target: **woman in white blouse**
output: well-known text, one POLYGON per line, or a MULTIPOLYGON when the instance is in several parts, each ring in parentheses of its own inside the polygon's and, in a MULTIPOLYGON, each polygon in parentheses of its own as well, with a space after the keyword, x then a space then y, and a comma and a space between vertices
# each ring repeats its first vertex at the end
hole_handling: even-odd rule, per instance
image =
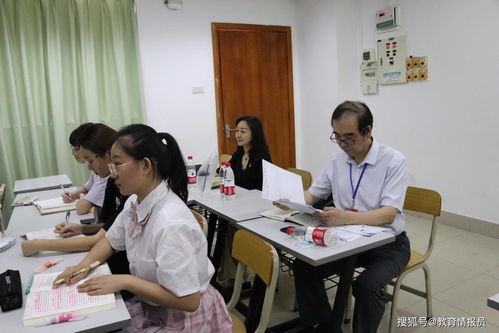
POLYGON ((119 132, 111 150, 112 162, 109 166, 112 176, 122 195, 131 195, 124 208, 104 238, 98 242, 80 264, 68 268, 56 279, 65 278, 65 283, 72 284, 85 277, 86 272, 70 279, 71 274, 97 260, 103 262, 112 255, 113 251, 127 251, 131 275, 111 275, 92 278, 78 287, 79 291, 93 296, 126 289, 137 296, 125 302, 132 318, 132 325, 123 332, 231 332, 232 324, 222 297, 209 283, 215 271, 207 256, 207 243, 202 230, 185 203, 187 199, 187 176, 184 160, 175 139, 167 133, 159 133, 145 125, 130 125, 119 132))

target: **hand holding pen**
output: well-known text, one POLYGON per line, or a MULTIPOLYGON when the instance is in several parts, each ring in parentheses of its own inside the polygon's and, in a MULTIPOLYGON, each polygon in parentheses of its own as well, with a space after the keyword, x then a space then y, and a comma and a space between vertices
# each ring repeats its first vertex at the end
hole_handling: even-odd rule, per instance
POLYGON ((63 273, 58 276, 55 280, 53 284, 53 288, 57 288, 57 287, 64 282, 68 285, 72 284, 82 279, 88 275, 91 270, 100 265, 100 261, 97 260, 88 265, 83 267, 83 268, 79 265, 75 266, 71 266, 65 269, 63 273))

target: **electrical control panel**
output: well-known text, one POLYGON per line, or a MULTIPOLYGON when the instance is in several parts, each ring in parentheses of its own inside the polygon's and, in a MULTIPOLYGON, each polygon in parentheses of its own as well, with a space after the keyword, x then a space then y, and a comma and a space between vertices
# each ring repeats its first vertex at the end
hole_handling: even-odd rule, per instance
POLYGON ((399 28, 400 24, 400 6, 389 6, 381 10, 376 13, 376 28, 379 33, 394 30, 399 28))
POLYGON ((377 67, 377 63, 376 58, 375 49, 367 49, 362 52, 362 62, 360 66, 361 77, 360 79, 361 87, 361 91, 364 95, 373 94, 377 94, 378 90, 377 67))
POLYGON ((428 56, 411 56, 406 59, 406 78, 408 82, 415 81, 419 81, 428 80, 428 56))
POLYGON ((378 75, 378 83, 384 85, 391 84, 406 83, 406 59, 407 57, 406 36, 400 36, 398 37, 392 37, 378 40, 377 45, 378 67, 377 71, 378 75))

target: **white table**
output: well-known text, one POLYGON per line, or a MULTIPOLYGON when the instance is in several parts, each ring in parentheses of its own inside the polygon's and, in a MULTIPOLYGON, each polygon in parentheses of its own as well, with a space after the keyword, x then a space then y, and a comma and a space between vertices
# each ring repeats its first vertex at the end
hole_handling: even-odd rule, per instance
MULTIPOLYGON (((55 213, 53 214, 40 215, 39 210, 33 205, 25 206, 14 207, 7 229, 7 233, 14 235, 23 235, 29 232, 51 227, 60 222, 64 222, 65 218, 66 212, 55 213)), ((61 195, 61 189, 52 189, 54 190, 49 190, 34 192, 23 193, 16 196, 16 200, 19 197, 36 195, 39 200, 43 200, 57 197, 61 195)), ((79 223, 80 220, 84 219, 93 218, 93 214, 77 215, 75 210, 71 211, 69 221, 75 223, 79 223)))
MULTIPOLYGON (((71 253, 51 252, 44 252, 32 257, 23 257, 20 244, 24 240, 18 236, 22 234, 51 227, 57 223, 64 220, 65 213, 58 213, 41 216, 35 206, 23 206, 14 208, 6 235, 18 238, 16 244, 6 251, 0 253, 0 272, 11 269, 20 271, 23 288, 25 290, 31 274, 35 268, 51 259, 62 255, 65 261, 49 269, 52 271, 59 271, 70 265, 77 264, 85 256, 86 252, 71 253)), ((0 325, 2 332, 54 333, 79 332, 106 332, 119 329, 130 325, 130 316, 120 294, 116 292, 116 308, 109 310, 89 314, 85 320, 34 328, 30 327, 24 327, 22 319, 27 296, 23 295, 23 308, 14 310, 0 314, 0 325)), ((37 192, 41 200, 53 197, 56 193, 60 195, 60 189, 37 192)), ((78 222, 76 215, 72 215, 74 219, 69 219, 78 222)))
MULTIPOLYGON (((341 327, 353 276, 357 254, 368 250, 394 241, 396 236, 386 233, 380 233, 371 237, 362 237, 350 242, 346 242, 340 241, 337 245, 329 247, 316 246, 307 248, 302 248, 298 247, 291 237, 280 231, 280 229, 289 226, 297 226, 291 223, 278 221, 266 218, 261 218, 253 220, 238 223, 237 226, 252 232, 264 239, 279 249, 283 250, 312 265, 316 266, 342 259, 345 261, 342 270, 339 274, 339 281, 332 311, 332 332, 341 332, 341 327)), ((299 321, 294 319, 291 323, 287 323, 279 326, 295 325, 299 321)), ((280 330, 276 326, 275 330, 280 330)))
POLYGON ((41 191, 51 189, 60 188, 61 184, 65 187, 68 187, 72 185, 72 182, 66 174, 61 174, 61 175, 33 178, 29 179, 17 180, 14 185, 13 193, 16 194, 28 192, 41 191))
POLYGON ((339 241, 339 243, 331 247, 315 246, 306 248, 302 248, 296 245, 296 241, 290 236, 279 230, 289 226, 297 227, 294 223, 283 222, 267 218, 260 218, 254 220, 238 223, 238 227, 245 229, 256 234, 274 246, 285 251, 302 260, 312 265, 317 266, 344 258, 375 248, 394 241, 395 236, 385 232, 379 233, 371 237, 361 237, 349 242, 339 241))
POLYGON ((497 294, 488 298, 487 303, 488 306, 497 310, 499 310, 499 293, 497 293, 497 294))
POLYGON ((208 193, 201 193, 197 191, 193 191, 189 194, 189 198, 188 202, 199 205, 220 217, 234 223, 253 219, 261 217, 260 213, 266 210, 273 208, 272 201, 261 199, 261 191, 257 190, 247 190, 240 187, 236 187, 236 198, 233 200, 225 200, 220 197, 220 193, 218 189, 212 191, 208 193))

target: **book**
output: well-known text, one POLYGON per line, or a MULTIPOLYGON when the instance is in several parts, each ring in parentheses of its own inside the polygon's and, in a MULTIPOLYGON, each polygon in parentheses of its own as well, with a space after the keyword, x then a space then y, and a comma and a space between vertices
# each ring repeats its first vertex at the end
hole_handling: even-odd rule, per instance
POLYGON ((38 209, 41 215, 67 211, 76 209, 76 201, 69 203, 64 203, 62 197, 51 198, 53 199, 42 200, 38 200, 33 203, 38 209))
POLYGON ((115 308, 116 304, 114 293, 95 296, 90 296, 86 293, 78 293, 77 286, 89 279, 98 276, 111 274, 111 273, 106 263, 94 269, 85 279, 83 279, 74 285, 68 286, 64 284, 53 290, 52 285, 56 277, 63 272, 35 274, 31 285, 30 292, 27 297, 23 320, 24 326, 32 326, 40 319, 51 316, 75 311, 87 313, 102 311, 115 308))
POLYGON ((265 217, 281 221, 287 221, 291 222, 296 223, 303 226, 313 226, 313 227, 322 225, 321 220, 309 214, 294 210, 283 210, 279 208, 275 208, 268 210, 259 214, 265 217))
POLYGON ((54 232, 54 228, 52 227, 50 228, 44 229, 36 231, 26 233, 24 237, 28 240, 35 239, 62 239, 69 238, 82 237, 86 237, 83 235, 77 235, 70 237, 63 237, 58 233, 54 232))

